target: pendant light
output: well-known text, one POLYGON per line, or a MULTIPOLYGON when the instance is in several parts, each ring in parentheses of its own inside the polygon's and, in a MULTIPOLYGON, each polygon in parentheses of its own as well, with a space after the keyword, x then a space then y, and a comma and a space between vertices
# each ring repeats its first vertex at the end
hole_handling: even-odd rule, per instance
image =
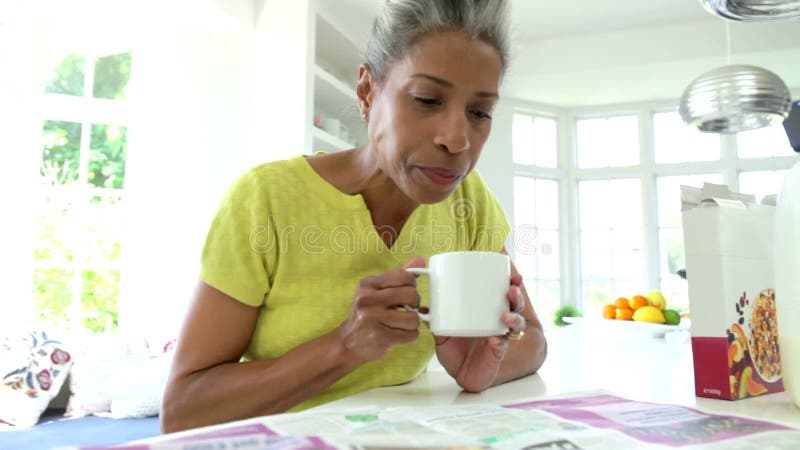
POLYGON ((730 65, 730 36, 729 23, 726 23, 728 65, 716 68, 700 76, 691 82, 684 91, 679 104, 679 113, 684 122, 704 132, 731 134, 760 128, 782 122, 788 115, 791 108, 791 96, 788 88, 781 78, 772 72, 763 68, 751 65, 730 65))
POLYGON ((731 20, 745 22, 769 22, 786 21, 796 19, 800 19, 800 0, 699 0, 707 11, 715 15, 731 20))
POLYGON ((791 101, 789 89, 783 81, 771 71, 753 65, 728 65, 711 70, 691 82, 684 92, 680 101, 679 112, 684 122, 702 131, 728 134, 760 128, 782 122, 788 115, 791 108, 791 101))

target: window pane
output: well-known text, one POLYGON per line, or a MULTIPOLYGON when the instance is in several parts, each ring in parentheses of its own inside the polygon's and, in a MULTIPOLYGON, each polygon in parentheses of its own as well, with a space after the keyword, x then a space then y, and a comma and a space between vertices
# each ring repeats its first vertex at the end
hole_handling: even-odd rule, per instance
POLYGON ((660 230, 660 268, 662 276, 669 274, 676 274, 678 270, 686 268, 683 237, 683 233, 682 228, 666 228, 660 230))
POLYGON ((88 183, 93 186, 103 188, 113 188, 120 189, 124 187, 125 166, 126 154, 127 127, 119 126, 100 125, 94 124, 92 130, 89 164, 88 183))
POLYGON ((581 229, 580 244, 581 275, 583 289, 583 302, 590 308, 596 307, 596 311, 584 310, 584 315, 599 314, 603 303, 595 304, 602 299, 613 299, 622 295, 632 295, 644 285, 645 263, 643 253, 642 211, 641 202, 641 182, 638 178, 584 181, 579 183, 580 204, 579 209, 581 229))
POLYGON ((517 164, 532 165, 543 167, 557 167, 557 122, 552 119, 532 116, 527 114, 512 114, 512 154, 513 162, 517 164))
POLYGON ((702 174, 683 176, 674 176, 658 177, 657 182, 657 204, 660 226, 682 226, 680 187, 682 185, 697 187, 702 187, 704 182, 722 184, 722 177, 720 173, 715 174, 702 174))
POLYGON ((514 207, 514 223, 515 227, 525 226, 536 227, 536 212, 535 208, 536 188, 536 179, 527 177, 514 177, 513 181, 514 207))
POLYGON ((614 296, 612 292, 612 283, 607 280, 584 280, 582 283, 582 312, 585 317, 602 317, 602 309, 604 304, 612 302, 617 296, 614 296))
POLYGON ((740 158, 750 158, 780 156, 788 156, 795 155, 789 143, 788 138, 782 124, 777 124, 772 126, 744 132, 737 133, 737 153, 740 158))
POLYGON ((611 269, 610 232, 606 231, 585 231, 580 234, 581 256, 581 274, 582 278, 607 278, 611 277, 611 269))
POLYGON ((87 263, 105 263, 119 260, 125 226, 122 202, 120 198, 93 196, 86 210, 84 234, 85 239, 84 248, 87 263))
POLYGON ((535 143, 534 147, 535 161, 535 165, 541 167, 548 167, 553 168, 557 167, 557 124, 555 120, 546 118, 536 117, 534 120, 534 137, 535 143))
POLYGON ((79 173, 80 155, 81 123, 54 121, 45 121, 43 125, 42 148, 42 161, 41 174, 43 178, 43 183, 47 185, 62 185, 72 181, 77 181, 79 173))
POLYGON ((537 241, 539 245, 537 246, 538 262, 538 272, 536 276, 540 278, 558 279, 560 275, 559 240, 559 232, 557 231, 539 229, 537 241))
POLYGON ((512 119, 512 154, 513 162, 517 164, 534 165, 534 134, 533 117, 523 114, 513 114, 512 119))
POLYGON ((514 263, 520 274, 524 277, 531 278, 536 277, 537 273, 537 269, 535 247, 531 247, 529 248, 518 245, 515 246, 514 263))
POLYGON ((534 296, 531 300, 535 311, 540 319, 544 327, 549 328, 553 325, 554 314, 560 305, 560 283, 556 281, 545 281, 539 280, 534 283, 535 290, 531 290, 526 281, 526 288, 530 296, 534 296))
POLYGON ((94 70, 94 76, 93 97, 100 98, 118 100, 124 99, 126 89, 128 85, 130 77, 131 59, 131 52, 101 57, 96 60, 94 70))
POLYGON ((578 161, 579 167, 584 168, 635 165, 639 163, 639 143, 638 120, 636 116, 621 116, 605 118, 583 119, 577 120, 577 139, 578 161))
POLYGON ((644 269, 643 240, 641 228, 633 228, 629 229, 615 229, 611 235, 612 239, 611 244, 613 271, 613 278, 618 279, 630 279, 639 280, 644 278, 644 269))
POLYGON ((612 228, 620 228, 641 227, 642 219, 641 181, 638 179, 619 179, 608 181, 608 189, 607 193, 608 197, 604 199, 604 208, 605 212, 609 217, 609 223, 612 228))
POLYGON ((747 194, 754 194, 759 202, 764 196, 772 194, 779 194, 783 181, 790 170, 777 170, 775 171, 748 171, 739 173, 739 192, 747 194))
POLYGON ((51 73, 47 78, 48 80, 45 86, 45 92, 51 93, 82 96, 84 91, 85 66, 86 62, 84 57, 76 54, 70 54, 65 57, 55 62, 51 73))
POLYGON ((653 114, 655 158, 656 163, 673 163, 693 161, 719 160, 721 153, 721 142, 718 134, 700 132, 695 128, 687 126, 682 120, 677 112, 668 112, 653 114))
POLYGON ((586 230, 609 229, 609 215, 605 208, 607 203, 609 187, 607 180, 599 180, 597 181, 583 181, 579 183, 579 211, 580 229, 586 230))
POLYGON ((546 228, 555 229, 559 228, 559 209, 558 204, 559 198, 558 185, 558 181, 543 179, 536 179, 536 185, 535 196, 536 222, 537 226, 546 228))
POLYGON ((40 318, 48 322, 60 325, 66 325, 69 321, 69 310, 72 295, 71 290, 72 271, 64 269, 41 269, 34 271, 34 280, 33 295, 40 318))
POLYGON ((642 222, 641 183, 639 179, 618 179, 616 180, 601 180, 583 181, 579 183, 579 201, 580 225, 582 230, 640 227, 642 222))
POLYGON ((75 218, 70 216, 71 201, 69 196, 61 192, 54 192, 42 197, 42 201, 37 206, 39 215, 37 219, 35 228, 34 259, 38 261, 52 261, 64 263, 72 260, 74 256, 72 247, 78 244, 79 237, 73 224, 75 218))
POLYGON ((118 271, 85 270, 83 274, 82 297, 82 327, 94 332, 106 331, 116 329, 118 322, 118 306, 120 276, 118 271))
POLYGON ((663 275, 661 279, 660 289, 667 300, 667 307, 681 311, 685 311, 689 309, 688 294, 688 286, 687 281, 674 274, 663 275))

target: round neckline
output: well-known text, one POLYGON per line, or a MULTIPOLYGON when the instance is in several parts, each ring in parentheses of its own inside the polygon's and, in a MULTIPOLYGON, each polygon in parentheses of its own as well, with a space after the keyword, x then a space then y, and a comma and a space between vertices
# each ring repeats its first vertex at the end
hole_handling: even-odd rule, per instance
POLYGON ((348 194, 343 192, 322 177, 307 160, 307 155, 299 155, 289 161, 295 164, 302 173, 301 179, 306 180, 312 183, 314 188, 314 193, 323 195, 325 198, 338 203, 344 202, 349 210, 369 212, 361 194, 348 194))

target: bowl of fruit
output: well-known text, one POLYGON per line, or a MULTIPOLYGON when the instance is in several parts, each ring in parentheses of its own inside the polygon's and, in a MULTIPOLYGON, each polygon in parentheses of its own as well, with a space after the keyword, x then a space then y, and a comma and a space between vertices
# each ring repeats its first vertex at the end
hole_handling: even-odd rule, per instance
POLYGON ((569 323, 584 323, 597 326, 615 329, 622 329, 649 334, 655 337, 662 337, 667 333, 681 328, 682 316, 678 311, 667 307, 667 302, 663 294, 658 291, 650 291, 643 295, 638 294, 628 297, 619 297, 614 302, 604 305, 601 318, 593 319, 566 317, 563 320, 569 323))

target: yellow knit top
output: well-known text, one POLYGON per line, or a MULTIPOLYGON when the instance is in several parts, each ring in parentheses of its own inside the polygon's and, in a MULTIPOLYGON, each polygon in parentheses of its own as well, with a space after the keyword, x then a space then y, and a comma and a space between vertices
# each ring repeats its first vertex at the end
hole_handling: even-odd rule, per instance
MULTIPOLYGON (((201 280, 243 303, 260 308, 259 321, 242 361, 278 357, 297 346, 331 331, 347 318, 358 281, 362 278, 398 268, 415 256, 429 257, 440 252, 470 250, 501 251, 510 229, 502 208, 476 172, 469 174, 451 196, 437 204, 419 206, 408 219, 390 249, 384 243, 361 196, 344 194, 319 176, 302 155, 290 159, 263 164, 247 171, 229 188, 208 232, 201 259, 201 280)), ((372 388, 408 382, 424 370, 434 352, 434 340, 426 326, 420 325, 420 338, 414 342, 396 346, 382 359, 365 364, 339 380, 316 396, 301 403, 291 410, 301 410, 372 388)), ((419 277, 418 284, 423 306, 428 302, 427 277, 419 277)))

